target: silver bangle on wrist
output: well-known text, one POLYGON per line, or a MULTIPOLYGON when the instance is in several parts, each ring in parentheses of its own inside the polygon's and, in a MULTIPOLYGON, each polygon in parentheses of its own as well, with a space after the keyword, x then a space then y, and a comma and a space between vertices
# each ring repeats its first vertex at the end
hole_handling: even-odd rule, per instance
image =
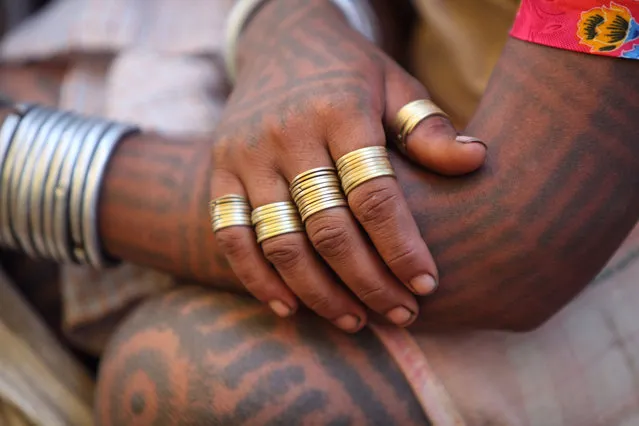
MULTIPOLYGON (((238 0, 231 11, 227 20, 226 32, 225 36, 226 40, 226 45, 224 58, 227 73, 229 78, 234 82, 236 77, 237 67, 236 68, 237 45, 242 32, 248 21, 267 0, 238 0)), ((368 0, 327 0, 340 10, 352 28, 359 32, 370 41, 374 43, 379 43, 380 39, 379 28, 375 14, 368 0)))
POLYGON ((120 140, 140 130, 133 126, 44 107, 28 105, 17 108, 16 113, 9 114, 0 128, 0 246, 7 248, 21 250, 29 256, 90 265, 96 268, 104 268, 116 262, 105 255, 98 233, 97 210, 103 175, 111 155, 120 140))

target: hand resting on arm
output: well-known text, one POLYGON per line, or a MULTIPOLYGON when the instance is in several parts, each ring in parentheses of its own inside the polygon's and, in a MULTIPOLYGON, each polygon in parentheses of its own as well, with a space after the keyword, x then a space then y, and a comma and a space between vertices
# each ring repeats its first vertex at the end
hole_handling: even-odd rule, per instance
MULTIPOLYGON (((442 276, 437 294, 420 299, 422 309, 415 327, 456 326, 523 330, 537 326, 564 305, 591 280, 636 222, 639 215, 639 132, 638 65, 634 62, 573 53, 510 40, 496 69, 489 88, 468 132, 486 140, 489 145, 488 163, 474 175, 457 178, 441 177, 418 168, 397 155, 393 163, 400 183, 423 236, 433 252, 442 276)), ((207 142, 175 143, 149 134, 125 139, 116 152, 109 167, 102 198, 100 218, 105 247, 116 256, 225 288, 241 289, 215 245, 206 208, 211 170, 207 142)), ((373 214, 384 214, 383 203, 373 214)))

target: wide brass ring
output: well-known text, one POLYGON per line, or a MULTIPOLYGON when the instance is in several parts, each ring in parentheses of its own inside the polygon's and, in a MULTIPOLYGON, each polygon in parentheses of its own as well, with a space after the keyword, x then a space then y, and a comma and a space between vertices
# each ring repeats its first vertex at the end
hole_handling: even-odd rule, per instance
POLYGON ((439 116, 451 119, 448 115, 432 101, 427 99, 421 99, 408 103, 402 107, 397 114, 395 122, 395 127, 398 133, 397 138, 397 142, 400 149, 404 152, 406 151, 406 145, 408 137, 419 124, 426 119, 435 116, 439 116))
POLYGON ((290 201, 272 203, 255 208, 251 215, 251 221, 255 230, 258 244, 269 239, 285 234, 299 232, 303 232, 304 228, 296 206, 290 201))
POLYGON ((331 208, 342 207, 347 207, 347 202, 341 188, 341 184, 336 171, 335 167, 320 167, 305 171, 297 175, 292 181, 289 188, 292 197, 298 209, 301 216, 302 222, 306 222, 312 215, 331 208))
POLYGON ((209 201, 209 210, 213 232, 216 232, 222 229, 234 226, 251 226, 250 213, 250 206, 245 197, 235 194, 228 194, 209 201))
POLYGON ((338 173, 344 193, 348 196, 350 192, 360 185, 368 181, 379 177, 388 176, 394 177, 395 173, 389 159, 388 153, 385 147, 375 146, 373 147, 367 147, 356 150, 342 156, 336 163, 338 169, 338 173))

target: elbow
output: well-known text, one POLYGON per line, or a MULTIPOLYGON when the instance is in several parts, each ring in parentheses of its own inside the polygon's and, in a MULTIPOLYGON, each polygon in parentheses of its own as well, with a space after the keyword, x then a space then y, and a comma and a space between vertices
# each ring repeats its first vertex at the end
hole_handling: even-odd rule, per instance
POLYGON ((574 274, 565 270, 563 274, 555 273, 556 279, 548 279, 546 274, 519 280, 500 280, 492 274, 491 279, 468 281, 470 285, 460 285, 459 281, 453 283, 449 280, 443 280, 437 293, 428 298, 423 299, 419 315, 413 326, 418 330, 487 330, 523 333, 533 331, 543 326, 575 297, 591 281, 592 275, 574 274))

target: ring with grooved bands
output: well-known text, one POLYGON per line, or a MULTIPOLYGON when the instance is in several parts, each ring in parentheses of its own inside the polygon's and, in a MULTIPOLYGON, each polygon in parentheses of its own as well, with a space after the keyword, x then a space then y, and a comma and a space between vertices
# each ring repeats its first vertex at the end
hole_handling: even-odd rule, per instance
POLYGON ((303 224, 296 207, 292 202, 288 201, 277 202, 258 207, 254 209, 251 215, 251 221, 255 229, 258 244, 271 238, 290 233, 303 232, 304 230, 303 224))
POLYGON ((390 162, 387 150, 382 146, 375 146, 358 149, 342 156, 336 163, 339 178, 345 195, 348 196, 350 192, 360 185, 373 179, 385 176, 395 177, 395 173, 390 162))
POLYGON ((250 216, 251 212, 250 206, 245 197, 235 194, 228 194, 217 198, 210 202, 210 213, 213 231, 216 232, 222 229, 234 226, 251 226, 250 216))
POLYGON ((446 113, 434 103, 427 99, 421 99, 409 103, 403 106, 397 113, 395 121, 395 127, 398 131, 397 140, 397 144, 401 151, 406 152, 406 148, 407 138, 422 121, 430 117, 437 116, 443 117, 451 119, 446 113))
POLYGON ((318 167, 301 173, 294 178, 290 185, 289 190, 301 216, 302 222, 306 222, 309 218, 315 214, 328 209, 339 207, 347 207, 348 204, 341 188, 340 180, 334 167, 318 167))

